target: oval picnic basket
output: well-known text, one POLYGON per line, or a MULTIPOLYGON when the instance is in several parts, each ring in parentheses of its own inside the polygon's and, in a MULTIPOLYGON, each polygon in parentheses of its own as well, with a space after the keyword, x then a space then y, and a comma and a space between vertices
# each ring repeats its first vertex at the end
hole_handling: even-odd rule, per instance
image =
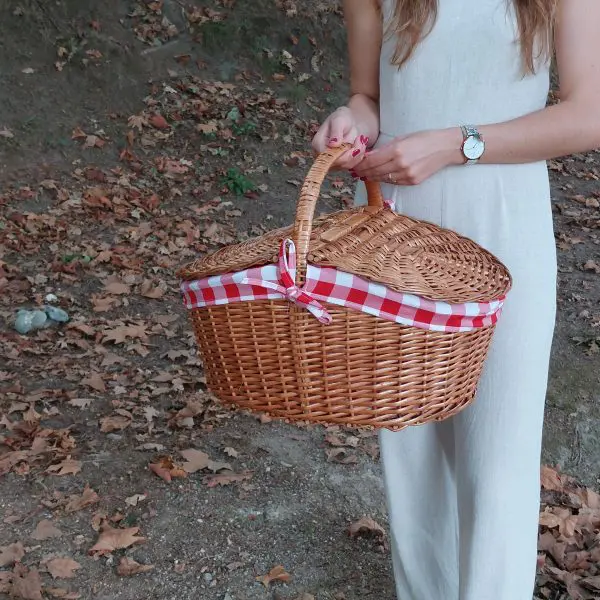
POLYGON ((221 402, 278 418, 354 426, 395 429, 447 419, 473 401, 497 319, 511 285, 510 273, 495 257, 470 240, 451 231, 395 213, 385 205, 378 184, 367 182, 368 206, 333 213, 312 220, 322 181, 344 147, 329 150, 317 157, 301 188, 294 225, 217 251, 179 269, 184 302, 189 310, 209 388, 221 402))

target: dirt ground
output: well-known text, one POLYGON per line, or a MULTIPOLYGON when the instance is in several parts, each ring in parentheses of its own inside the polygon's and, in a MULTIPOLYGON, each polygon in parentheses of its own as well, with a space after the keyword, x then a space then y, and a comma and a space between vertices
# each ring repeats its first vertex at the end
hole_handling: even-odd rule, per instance
MULTIPOLYGON (((323 0, 175 1, 16 0, 0 4, 0 520, 0 597, 26 598, 273 600, 395 599, 385 530, 386 518, 376 437, 370 433, 288 425, 222 410, 207 394, 192 335, 180 298, 174 269, 201 253, 291 222, 296 191, 311 160, 309 141, 324 114, 343 101, 346 91, 343 32, 336 3, 323 0), (21 336, 11 328, 17 309, 42 306, 48 293, 70 314, 70 323, 21 336)), ((593 153, 550 163, 560 272, 559 311, 548 398, 544 459, 592 489, 600 485, 600 154, 593 153)), ((563 565, 555 550, 549 551, 563 575, 540 573, 539 598, 599 598, 591 583, 579 587, 579 578, 599 576, 599 564, 563 565)), ((350 179, 337 173, 324 185, 320 211, 347 207, 353 194, 350 179)), ((545 500, 553 510, 580 510, 572 498, 565 504, 562 486, 547 479, 545 500)), ((594 508, 595 497, 589 491, 582 506, 594 508)))

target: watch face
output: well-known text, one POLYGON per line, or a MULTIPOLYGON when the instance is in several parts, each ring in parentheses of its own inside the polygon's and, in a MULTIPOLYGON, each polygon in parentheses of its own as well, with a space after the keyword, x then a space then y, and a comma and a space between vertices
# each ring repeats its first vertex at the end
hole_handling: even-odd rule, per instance
POLYGON ((470 160, 475 160, 479 159, 482 155, 484 151, 485 146, 483 140, 475 136, 470 136, 465 140, 463 148, 463 152, 466 158, 470 160))

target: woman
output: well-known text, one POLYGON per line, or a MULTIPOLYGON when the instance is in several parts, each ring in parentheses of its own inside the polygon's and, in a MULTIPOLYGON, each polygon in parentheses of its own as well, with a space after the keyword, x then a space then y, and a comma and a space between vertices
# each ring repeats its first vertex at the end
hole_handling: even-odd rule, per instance
MULTIPOLYGON (((344 0, 351 71, 351 99, 326 120, 313 140, 316 152, 347 141, 355 145, 338 160, 337 167, 351 170, 357 177, 381 181, 385 197, 394 201, 397 212, 439 224, 472 238, 500 258, 512 272, 514 284, 497 330, 475 403, 450 421, 381 434, 382 452, 391 525, 394 568, 398 600, 531 600, 534 587, 539 496, 539 467, 548 364, 555 317, 556 263, 546 159, 600 147, 600 3, 596 0, 379 0, 344 0), (561 103, 545 108, 549 84, 549 65, 554 46, 561 85, 561 103)), ((359 185, 358 202, 364 202, 364 187, 359 185)))

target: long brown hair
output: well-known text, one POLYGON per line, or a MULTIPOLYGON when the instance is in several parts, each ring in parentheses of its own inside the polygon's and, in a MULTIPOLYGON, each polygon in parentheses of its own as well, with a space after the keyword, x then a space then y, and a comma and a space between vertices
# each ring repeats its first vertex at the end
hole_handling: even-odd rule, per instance
MULTIPOLYGON (((553 29, 557 0, 506 0, 513 3, 518 22, 519 38, 524 66, 526 71, 535 72, 536 61, 541 58, 550 59, 552 55, 553 43, 553 29)), ((395 7, 387 33, 397 35, 397 44, 395 52, 392 58, 392 63, 400 67, 411 57, 416 47, 431 31, 436 21, 438 8, 438 0, 395 0, 395 7)))

